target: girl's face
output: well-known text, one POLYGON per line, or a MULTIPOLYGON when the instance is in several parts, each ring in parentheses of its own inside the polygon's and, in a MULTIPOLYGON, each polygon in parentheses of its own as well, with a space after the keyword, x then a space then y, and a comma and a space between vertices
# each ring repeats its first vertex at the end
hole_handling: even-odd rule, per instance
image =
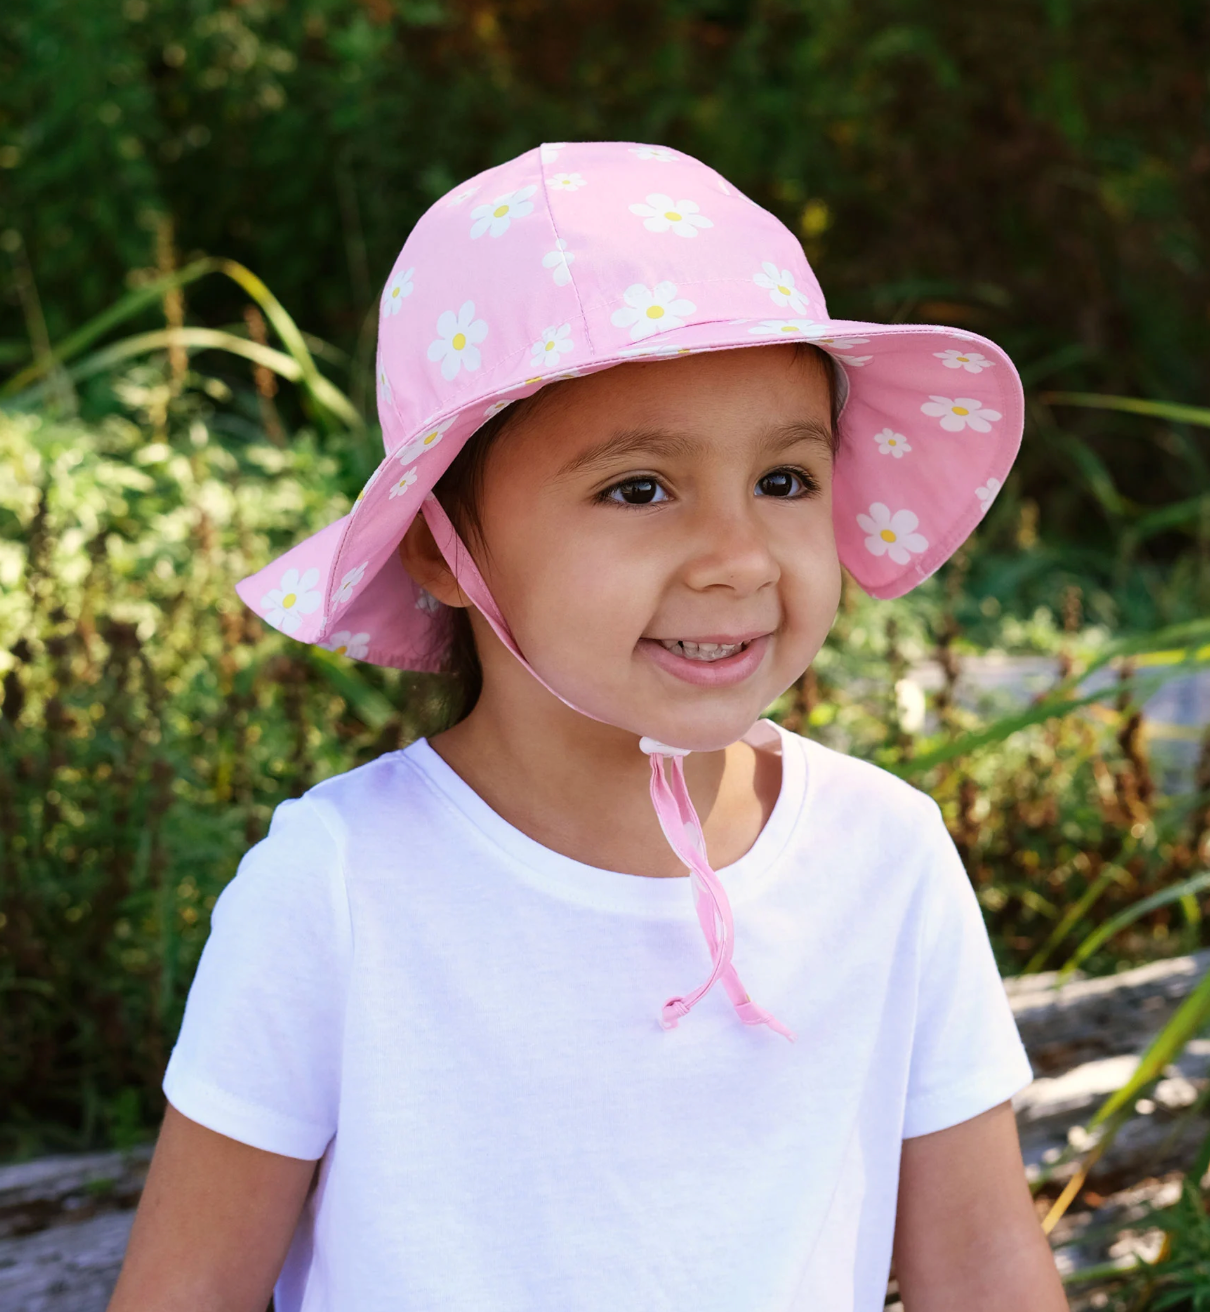
MULTIPOLYGON (((715 750, 735 741, 808 666, 826 637, 839 601, 840 571, 832 527, 829 387, 819 360, 779 345, 624 364, 566 384, 507 429, 487 454, 480 507, 482 546, 474 549, 485 579, 531 666, 568 701, 608 723, 693 750, 715 750)), ((515 662, 476 613, 471 613, 484 671, 484 699, 492 697, 494 679, 527 681, 537 697, 550 698, 515 662)), ((448 574, 436 589, 443 600, 457 601, 459 595, 448 574)))

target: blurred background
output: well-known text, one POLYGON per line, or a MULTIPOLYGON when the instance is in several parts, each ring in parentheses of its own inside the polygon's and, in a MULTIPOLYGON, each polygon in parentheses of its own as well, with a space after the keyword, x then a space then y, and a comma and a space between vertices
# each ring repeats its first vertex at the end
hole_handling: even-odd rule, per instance
POLYGON ((545 141, 603 138, 665 143, 705 159, 799 234, 837 317, 951 323, 990 335, 1017 360, 1028 392, 1027 434, 1016 470, 968 545, 940 574, 900 602, 872 603, 852 585, 818 664, 774 710, 790 726, 897 771, 938 798, 974 882, 1004 974, 1052 984, 1190 960, 1190 985, 1107 1083, 1104 1075, 1030 1177, 1050 1225, 1127 1183, 1094 1173, 1122 1126, 1172 1113, 1142 1175, 1161 1181, 1158 1246, 1119 1252, 1105 1299, 1193 1298, 1180 1263, 1210 1250, 1198 1184, 1210 1163, 1206 963, 1210 885, 1210 12, 1195 0, 667 0, 7 0, 0 18, 0 1090, 0 1160, 144 1144, 163 1112, 159 1083, 216 896, 280 800, 440 725, 442 680, 377 669, 291 644, 241 607, 231 584, 348 508, 381 449, 372 402, 377 298, 416 217, 459 180, 545 141), (1179 1065, 1190 1091, 1170 1107, 1155 1092, 1179 1065))

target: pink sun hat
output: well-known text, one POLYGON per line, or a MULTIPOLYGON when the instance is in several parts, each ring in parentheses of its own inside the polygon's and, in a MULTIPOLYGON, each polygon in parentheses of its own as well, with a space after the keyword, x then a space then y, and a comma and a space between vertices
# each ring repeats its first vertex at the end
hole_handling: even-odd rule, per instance
POLYGON ((548 143, 472 178, 432 205, 410 233, 381 298, 377 397, 386 454, 347 513, 236 585, 241 599, 270 624, 296 639, 382 666, 434 671, 441 663, 442 607, 407 576, 395 550, 422 503, 465 442, 487 419, 545 384, 638 359, 800 340, 813 343, 833 357, 845 399, 834 482, 834 528, 840 559, 859 584, 875 598, 897 598, 937 570, 971 533, 1003 484, 1020 444, 1023 422, 1022 384, 1008 356, 987 338, 949 327, 830 320, 820 286, 792 232, 704 163, 667 147, 614 142, 548 143))

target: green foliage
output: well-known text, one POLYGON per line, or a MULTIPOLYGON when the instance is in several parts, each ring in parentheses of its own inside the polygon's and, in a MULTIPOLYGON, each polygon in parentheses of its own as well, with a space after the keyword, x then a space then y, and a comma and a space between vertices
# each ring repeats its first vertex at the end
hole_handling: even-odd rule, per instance
POLYGON ((1172 1208, 1147 1216, 1147 1223, 1165 1231, 1165 1240, 1159 1261, 1152 1264, 1142 1264, 1114 1289, 1106 1306, 1114 1312, 1210 1312, 1210 1221, 1202 1194, 1196 1183, 1200 1172, 1183 1180, 1180 1199, 1172 1208))
POLYGON ((245 849, 263 834, 272 806, 325 776, 416 736, 441 707, 422 679, 368 669, 355 679, 358 696, 335 692, 349 676, 277 635, 242 606, 231 585, 295 538, 348 510, 337 461, 303 431, 285 449, 263 442, 222 444, 213 433, 213 404, 199 385, 174 397, 163 361, 132 369, 116 386, 143 413, 141 423, 114 414, 98 425, 26 415, 0 416, 0 540, 0 910, 0 1105, 5 1106, 2 1151, 28 1143, 125 1142, 157 1112, 157 1086, 216 896, 245 849), (147 421, 148 411, 168 415, 163 432, 147 421))

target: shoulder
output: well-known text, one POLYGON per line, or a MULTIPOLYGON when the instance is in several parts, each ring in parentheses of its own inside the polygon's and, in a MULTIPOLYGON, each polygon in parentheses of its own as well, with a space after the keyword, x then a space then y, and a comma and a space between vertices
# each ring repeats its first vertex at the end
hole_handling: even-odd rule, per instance
POLYGON ((861 868, 876 874, 891 864, 900 878, 913 866, 919 873, 957 856, 937 803, 928 795, 886 769, 798 735, 783 733, 783 752, 798 754, 806 778, 798 833, 814 852, 843 859, 854 879, 861 868))
POLYGON ((306 791, 299 800, 319 817, 338 841, 352 832, 365 832, 383 825, 397 826, 411 820, 417 807, 424 807, 430 795, 426 772, 418 762, 426 744, 420 740, 407 748, 386 753, 366 763, 322 780, 306 791))
POLYGON ((873 763, 828 747, 813 739, 787 734, 786 750, 798 749, 802 754, 806 767, 809 799, 815 805, 841 816, 857 815, 897 826, 935 828, 940 821, 940 808, 931 797, 897 775, 873 763))

